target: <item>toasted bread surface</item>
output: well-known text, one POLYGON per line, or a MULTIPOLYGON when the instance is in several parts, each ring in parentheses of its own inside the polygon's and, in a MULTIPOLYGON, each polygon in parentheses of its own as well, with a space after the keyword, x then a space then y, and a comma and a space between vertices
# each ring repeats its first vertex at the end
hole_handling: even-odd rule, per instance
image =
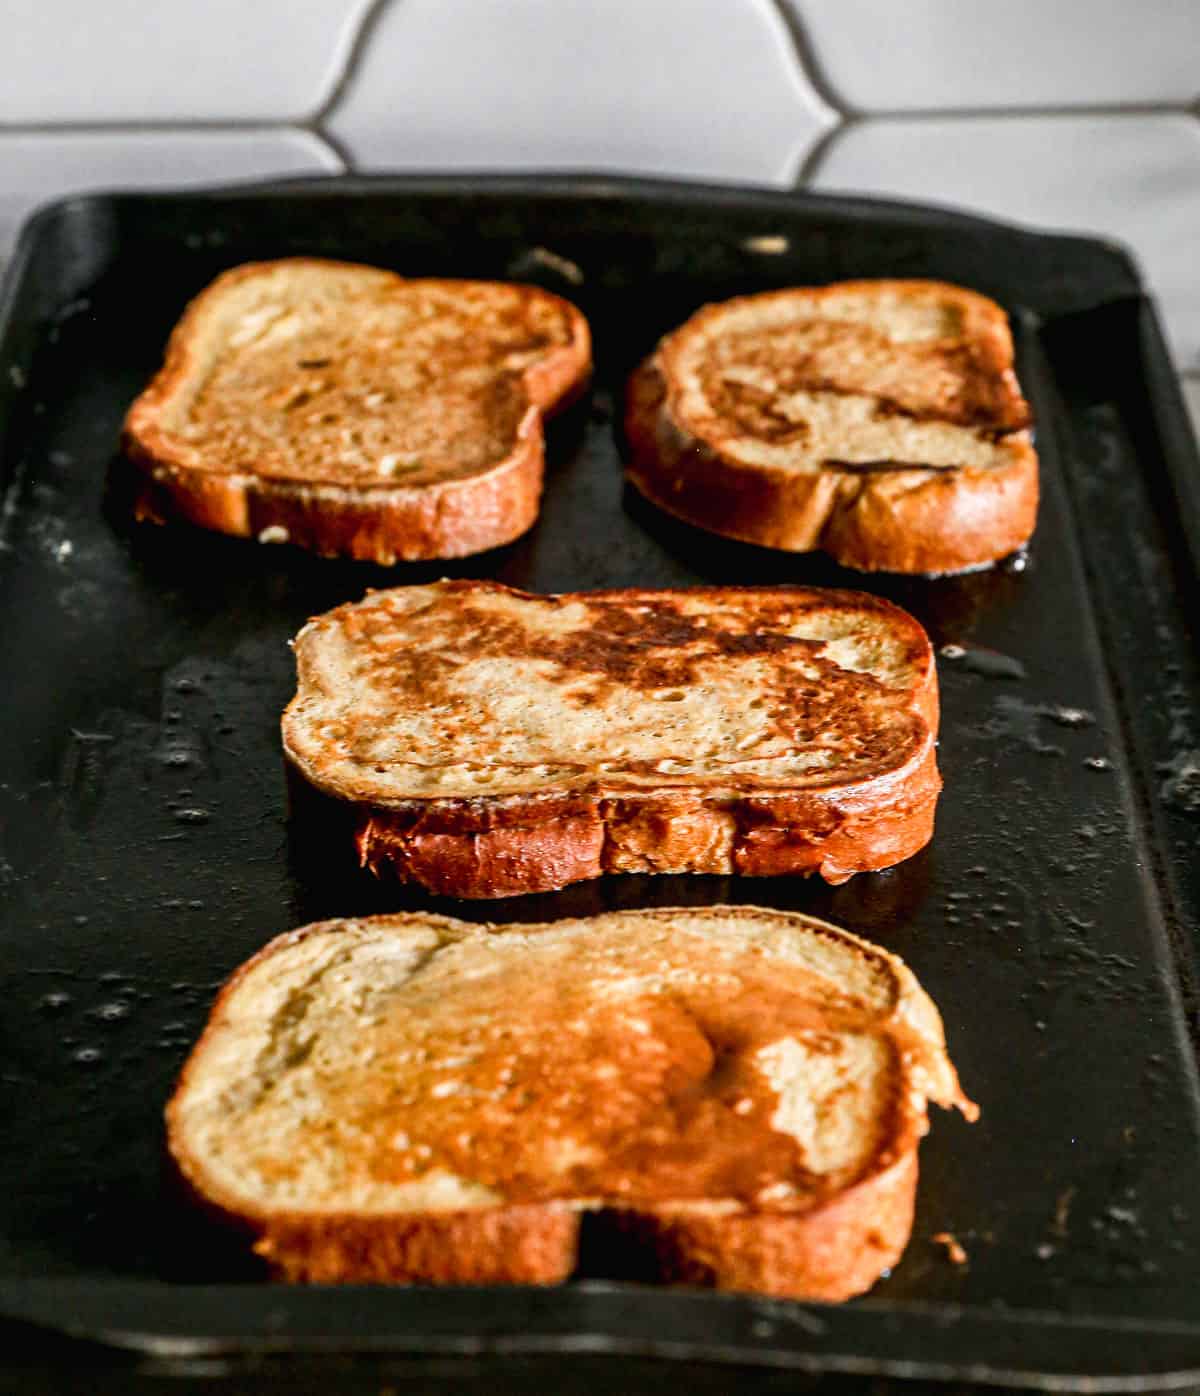
POLYGON ((456 581, 380 592, 311 620, 295 641, 299 687, 282 720, 284 751, 303 781, 355 810, 361 860, 451 896, 499 896, 558 887, 608 871, 686 871, 761 874, 818 871, 830 881, 900 861, 928 842, 939 786, 934 749, 937 720, 936 674, 928 639, 913 618, 885 601, 857 593, 786 587, 616 591, 534 596, 488 582, 456 581))
POLYGON ((816 1298, 843 1298, 870 1285, 907 1242, 927 1097, 974 1115, 948 1059, 938 1013, 902 961, 813 917, 748 908, 624 912, 541 925, 480 926, 422 913, 323 923, 280 937, 239 970, 221 994, 167 1109, 168 1143, 184 1175, 201 1198, 252 1230, 259 1252, 291 1279, 543 1283, 565 1278, 575 1265, 580 1213, 604 1209, 649 1252, 661 1276, 816 1298))
POLYGON ((843 564, 864 570, 948 572, 984 565, 1025 544, 1035 525, 1039 471, 1029 432, 1029 412, 1014 375, 1011 335, 1002 309, 978 294, 939 282, 881 280, 752 295, 705 307, 664 340, 630 380, 626 411, 630 479, 652 502, 689 522, 746 541, 797 552, 823 548, 843 564))
POLYGON ((237 534, 259 534, 374 560, 462 555, 510 540, 533 523, 540 494, 543 450, 541 417, 580 390, 591 368, 587 321, 570 303, 534 287, 485 282, 404 278, 376 268, 301 258, 242 266, 224 274, 194 300, 171 338, 163 370, 132 406, 125 425, 126 451, 145 476, 144 511, 176 512, 205 526, 237 534))

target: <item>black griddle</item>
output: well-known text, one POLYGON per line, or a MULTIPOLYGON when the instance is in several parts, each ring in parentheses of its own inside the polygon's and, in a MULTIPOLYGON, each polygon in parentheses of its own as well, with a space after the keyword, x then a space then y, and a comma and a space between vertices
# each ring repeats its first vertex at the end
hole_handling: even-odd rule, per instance
POLYGON ((100 195, 56 204, 28 226, 0 293, 0 653, 7 678, 0 763, 0 1313, 27 1350, 66 1334, 156 1361, 286 1362, 316 1352, 422 1355, 440 1373, 457 1356, 464 1385, 494 1385, 506 1363, 575 1356, 581 1391, 671 1380, 670 1363, 729 1363, 730 1380, 770 1368, 919 1376, 1091 1390, 1200 1381, 1200 1146, 1194 934, 1200 923, 1200 722, 1197 644, 1200 465, 1154 311, 1125 252, 1104 242, 1038 234, 947 212, 860 200, 605 178, 466 178, 315 180, 184 195, 100 195), (553 1291, 280 1288, 177 1200, 163 1169, 161 1107, 220 981, 273 934, 313 918, 431 905, 474 919, 542 919, 622 907, 721 902, 796 908, 830 918, 902 954, 941 1006, 957 1067, 985 1114, 974 1128, 939 1112, 922 1150, 918 1216, 905 1259, 867 1298, 836 1308, 616 1283, 584 1248, 583 1278, 553 1291), (294 686, 288 640, 307 617, 380 585, 482 575, 536 591, 716 582, 864 585, 913 610, 941 649, 943 793, 933 845, 903 866, 831 889, 816 881, 619 877, 502 903, 443 903, 311 856, 288 825, 277 719, 294 686), (123 411, 158 365, 166 335, 188 299, 228 265, 300 252, 363 260, 406 272, 532 280, 574 298, 591 320, 598 358, 594 396, 552 430, 544 513, 516 544, 466 561, 375 568, 178 528, 132 525, 115 446, 123 411), (960 579, 862 578, 828 562, 730 543, 669 520, 623 489, 614 416, 624 375, 659 336, 705 301, 770 287, 870 276, 940 276, 994 295, 1013 315, 1022 381, 1035 409, 1045 499, 1030 556, 960 579), (956 1235, 970 1263, 955 1267, 932 1235, 956 1235))

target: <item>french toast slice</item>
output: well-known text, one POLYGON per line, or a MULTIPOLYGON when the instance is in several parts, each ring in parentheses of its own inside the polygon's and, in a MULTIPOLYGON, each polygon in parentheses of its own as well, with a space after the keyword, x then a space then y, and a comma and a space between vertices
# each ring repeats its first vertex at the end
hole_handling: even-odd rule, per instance
POLYGON ((313 1282, 558 1283, 576 1268, 582 1214, 600 1212, 621 1255, 664 1280, 835 1301, 864 1291, 900 1257, 911 1232, 919 1140, 927 1130, 926 1100, 978 1115, 959 1087, 936 1008, 900 959, 831 925, 803 915, 742 907, 624 912, 539 925, 479 925, 418 913, 316 923, 277 938, 234 974, 220 995, 166 1110, 169 1149, 195 1195, 251 1233, 254 1248, 284 1279, 313 1282))
POLYGON ((192 302, 171 337, 164 366, 127 413, 124 448, 140 475, 139 515, 156 519, 177 516, 210 529, 380 562, 465 556, 508 542, 530 528, 537 514, 543 477, 543 417, 581 391, 590 373, 590 338, 585 317, 567 301, 534 287, 477 281, 406 278, 375 268, 306 257, 244 265, 223 274, 192 302))
POLYGON ((790 551, 824 550, 845 567, 912 573, 948 573, 985 566, 1024 546, 1035 528, 1038 498, 1038 464, 1029 429, 1030 415, 1013 371, 1013 346, 1006 316, 993 301, 963 288, 933 281, 859 281, 745 296, 705 307, 665 338, 631 378, 626 402, 627 478, 654 504, 691 524, 748 542, 790 551))
POLYGON ((559 888, 607 872, 785 874, 818 872, 830 883, 902 861, 929 841, 940 784, 934 749, 938 715, 936 671, 928 638, 914 618, 882 599, 858 593, 793 587, 626 590, 535 596, 486 581, 445 581, 377 592, 311 620, 294 640, 299 683, 281 721, 285 755, 300 783, 330 797, 349 819, 362 864, 454 897, 497 897, 559 888))

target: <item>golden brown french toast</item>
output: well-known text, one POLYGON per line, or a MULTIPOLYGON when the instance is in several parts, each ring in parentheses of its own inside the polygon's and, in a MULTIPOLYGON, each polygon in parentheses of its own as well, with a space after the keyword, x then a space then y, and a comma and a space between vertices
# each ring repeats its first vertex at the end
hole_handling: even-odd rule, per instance
POLYGON ((505 543, 525 531, 536 517, 543 473, 543 416, 580 391, 591 369, 587 321, 570 303, 535 287, 486 282, 404 278, 375 268, 302 257, 242 266, 224 274, 193 301, 171 338, 163 368, 127 414, 124 446, 143 477, 142 514, 152 517, 181 516, 207 528, 380 562, 465 555, 505 543))
POLYGON ((663 340, 630 381, 626 414, 630 480, 653 503, 692 524, 746 541, 790 551, 826 550, 841 564, 859 569, 930 573, 960 571, 993 562, 1027 543, 1036 522, 1039 468, 1028 429, 1031 417, 1014 375, 1012 339, 1003 310, 983 296, 945 283, 922 281, 862 281, 746 296, 705 307, 663 340))
POLYGON ((575 1269, 582 1214, 599 1212, 623 1246, 661 1279, 825 1300, 841 1300, 866 1289, 898 1259, 909 1237, 927 1098, 975 1117, 948 1058, 938 1012, 901 960, 829 924, 801 915, 741 907, 631 912, 540 925, 480 926, 424 913, 319 923, 279 937, 239 970, 221 993, 167 1110, 168 1146, 195 1194, 254 1235, 254 1248, 286 1279, 316 1282, 553 1283, 575 1269))
POLYGON ((632 590, 535 596, 483 581, 450 581, 378 592, 311 620, 294 642, 299 688, 282 721, 284 752, 299 778, 351 811, 361 862, 454 897, 493 897, 548 890, 609 872, 693 872, 758 875, 818 872, 832 883, 909 858, 930 839, 940 782, 936 767, 937 685, 930 643, 917 621, 886 601, 858 593, 787 587, 632 590))

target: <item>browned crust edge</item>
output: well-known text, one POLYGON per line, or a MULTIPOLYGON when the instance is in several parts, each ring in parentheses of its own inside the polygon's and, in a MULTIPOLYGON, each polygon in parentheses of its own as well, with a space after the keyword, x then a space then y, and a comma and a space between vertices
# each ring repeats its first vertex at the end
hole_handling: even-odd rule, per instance
MULTIPOLYGON (((266 541, 286 541, 326 555, 343 555, 378 563, 467 556, 511 541, 531 528, 538 514, 544 467, 543 418, 564 407, 583 392, 591 372, 591 334, 585 317, 571 303, 535 287, 529 289, 560 302, 571 316, 571 342, 526 370, 522 380, 530 403, 509 456, 471 476, 428 486, 360 485, 264 478, 251 472, 201 468, 181 459, 160 423, 160 414, 193 369, 193 333, 211 297, 227 292, 235 284, 280 266, 354 268, 354 264, 313 257, 244 264, 221 275, 191 302, 170 336, 163 366, 127 412, 122 435, 122 447, 141 479, 134 513, 141 520, 160 522, 173 516, 214 531, 266 541)), ((406 279, 375 268, 367 269, 400 284, 406 279)))
POLYGON ((283 1280, 310 1283, 418 1283, 484 1285, 515 1284, 550 1285, 568 1280, 577 1263, 580 1211, 551 1203, 451 1212, 385 1216, 295 1214, 274 1216, 261 1227, 253 1248, 283 1280))
MULTIPOLYGON (((777 791, 719 801, 689 792, 657 791, 634 797, 578 797, 568 806, 549 807, 549 817, 537 818, 537 802, 504 813, 508 820, 525 814, 526 822, 506 822, 471 830, 423 827, 409 812, 367 808, 358 812, 354 837, 361 865, 378 874, 388 872, 439 895, 482 899, 556 890, 573 883, 616 872, 737 874, 745 876, 819 875, 830 883, 841 883, 856 873, 889 867, 914 855, 931 840, 940 781, 931 738, 918 759, 899 771, 853 787, 823 791, 777 791)), ((427 823, 467 822, 476 810, 428 811, 427 823)))
MULTIPOLYGON (((631 1241, 642 1267, 648 1259, 657 1281, 836 1303, 865 1292, 900 1258, 911 1235, 918 1171, 915 1147, 888 1166, 805 1213, 709 1213, 679 1209, 600 1209, 603 1219, 617 1229, 627 1251, 631 1241)), ((565 1205, 531 1204, 413 1215, 279 1214, 254 1225, 254 1249, 284 1281, 307 1283, 552 1284, 565 1282, 577 1268, 582 1211, 565 1205)))
MULTIPOLYGON (((962 305, 981 364, 997 381, 997 409, 1013 459, 1000 468, 914 469, 861 472, 832 468, 805 474, 735 462, 678 424, 669 407, 671 336, 633 373, 626 390, 625 433, 629 448, 627 478, 653 504, 683 521, 722 535, 784 551, 824 550, 845 567, 906 573, 952 573, 990 564, 1026 545, 1035 528, 1039 493, 1038 461, 1027 430, 1029 413, 1012 370, 1012 340, 1003 311, 986 297, 937 282, 890 282, 896 288, 936 289, 962 305)), ((746 297, 702 309, 683 329, 700 324, 746 297)), ((876 287, 878 283, 849 282, 813 295, 876 287)))
POLYGON ((651 1252, 658 1280, 823 1302, 840 1302, 865 1292, 900 1259, 911 1235, 918 1175, 917 1151, 914 1147, 882 1170, 871 1175, 811 1211, 794 1215, 762 1213, 631 1212, 618 1218, 618 1224, 651 1252))

